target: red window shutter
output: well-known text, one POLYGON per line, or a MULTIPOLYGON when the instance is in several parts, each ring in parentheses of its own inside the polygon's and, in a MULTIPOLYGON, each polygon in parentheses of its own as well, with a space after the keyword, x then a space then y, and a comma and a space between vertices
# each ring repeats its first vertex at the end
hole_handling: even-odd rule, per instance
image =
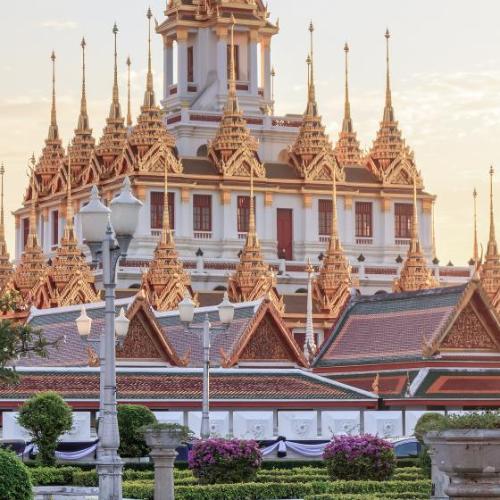
POLYGON ((332 216, 332 200, 324 199, 320 199, 318 206, 318 224, 319 232, 318 230, 320 236, 327 236, 331 234, 332 216))
MULTIPOLYGON (((150 221, 151 229, 161 229, 163 224, 163 214, 164 192, 151 192, 150 203, 150 221)), ((169 221, 171 229, 175 229, 174 223, 175 221, 175 193, 168 192, 169 221)))
POLYGON ((59 240, 59 214, 58 210, 56 210, 51 212, 52 222, 52 236, 51 245, 53 246, 58 244, 59 240))
POLYGON ((411 225, 413 214, 413 205, 406 203, 395 203, 395 238, 411 238, 411 225))
POLYGON ((212 199, 211 195, 198 195, 194 194, 193 197, 193 227, 194 231, 212 232, 212 199))
POLYGON ((356 237, 369 238, 373 237, 372 216, 372 202, 356 202, 355 207, 356 237))
POLYGON ((23 230, 23 248, 26 246, 28 238, 29 230, 29 218, 25 218, 24 217, 22 226, 23 230))

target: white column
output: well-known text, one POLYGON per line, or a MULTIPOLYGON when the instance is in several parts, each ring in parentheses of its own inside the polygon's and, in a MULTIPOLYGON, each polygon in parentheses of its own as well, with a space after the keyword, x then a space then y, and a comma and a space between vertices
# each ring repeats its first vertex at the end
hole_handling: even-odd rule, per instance
POLYGON ((249 46, 248 70, 249 86, 249 91, 252 96, 257 96, 258 92, 258 68, 257 45, 257 41, 250 39, 249 46))
POLYGON ((270 45, 271 41, 270 40, 261 40, 261 53, 262 75, 262 82, 264 89, 264 98, 267 102, 271 100, 271 54, 270 45))
POLYGON ((187 92, 187 41, 178 39, 177 43, 178 51, 177 58, 178 62, 177 89, 177 94, 180 96, 184 96, 187 92))
POLYGON ((345 196, 343 199, 344 207, 345 235, 345 243, 351 245, 355 245, 355 233, 354 216, 353 212, 354 208, 354 202, 351 197, 348 201, 345 196))
POLYGON ((228 84, 227 75, 227 40, 226 36, 219 33, 217 43, 217 74, 219 85, 219 95, 227 95, 227 82, 228 84))
POLYGON ((172 41, 167 41, 164 47, 164 99, 167 99, 169 96, 169 88, 173 83, 173 70, 174 72, 173 63, 173 46, 172 41))

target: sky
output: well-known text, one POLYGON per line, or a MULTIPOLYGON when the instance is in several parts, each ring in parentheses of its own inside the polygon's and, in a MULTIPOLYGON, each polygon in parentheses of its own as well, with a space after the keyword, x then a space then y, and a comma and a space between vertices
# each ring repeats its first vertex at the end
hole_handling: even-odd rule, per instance
MULTIPOLYGON (((299 113, 304 111, 306 95, 306 59, 308 48, 308 23, 311 18, 315 26, 315 67, 319 108, 332 139, 336 140, 343 109, 343 46, 346 41, 350 44, 350 84, 351 106, 355 129, 364 148, 369 148, 377 130, 383 107, 385 70, 385 28, 391 31, 391 67, 394 108, 403 134, 414 151, 417 164, 422 173, 427 191, 437 195, 436 220, 437 253, 442 263, 465 264, 472 254, 472 189, 477 187, 479 237, 485 248, 488 234, 488 172, 490 164, 499 168, 494 183, 495 195, 500 206, 500 31, 498 27, 500 3, 496 0, 427 0, 411 1, 391 0, 268 0, 272 20, 280 20, 280 32, 272 42, 272 62, 276 69, 276 114, 299 113)), ((83 35, 87 42, 87 91, 91 124, 96 138, 100 136, 109 107, 112 81, 112 25, 116 21, 120 29, 118 43, 122 105, 125 101, 127 55, 132 59, 132 113, 137 116, 145 85, 147 24, 145 14, 148 4, 158 20, 162 21, 166 0, 84 0, 24 0, 4 6, 0 20, 0 160, 6 167, 6 210, 9 214, 21 204, 26 182, 26 163, 32 152, 39 156, 48 129, 50 105, 51 51, 56 50, 58 122, 65 145, 71 137, 78 117, 80 90, 80 42, 83 35)), ((158 35, 153 44, 156 91, 161 95, 162 49, 158 35)), ((13 251, 14 219, 9 216, 6 221, 9 248, 13 251)))

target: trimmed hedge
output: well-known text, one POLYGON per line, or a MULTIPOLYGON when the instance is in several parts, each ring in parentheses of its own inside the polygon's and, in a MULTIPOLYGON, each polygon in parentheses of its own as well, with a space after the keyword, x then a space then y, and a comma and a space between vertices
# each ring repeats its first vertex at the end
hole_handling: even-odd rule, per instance
POLYGON ((39 467, 35 468, 29 468, 28 470, 33 484, 37 486, 56 485, 72 485, 73 483, 75 473, 79 472, 79 469, 75 467, 39 467))
MULTIPOLYGON (((209 485, 203 486, 177 486, 175 490, 176 498, 180 500, 242 500, 255 500, 265 498, 303 498, 309 496, 321 494, 328 494, 336 498, 342 498, 338 495, 345 495, 355 498, 355 494, 375 498, 416 498, 421 497, 428 498, 431 491, 431 482, 426 480, 420 481, 339 481, 331 482, 327 481, 303 483, 248 483, 209 485)), ((123 485, 123 492, 125 496, 148 500, 153 499, 154 487, 152 481, 125 481, 123 485)))

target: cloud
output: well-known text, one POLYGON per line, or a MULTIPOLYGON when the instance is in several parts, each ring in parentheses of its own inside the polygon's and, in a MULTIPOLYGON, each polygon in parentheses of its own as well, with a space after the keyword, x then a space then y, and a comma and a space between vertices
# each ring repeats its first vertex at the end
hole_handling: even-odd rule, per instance
POLYGON ((77 27, 77 23, 73 21, 65 20, 48 20, 41 23, 41 26, 45 28, 52 29, 57 31, 68 30, 72 30, 76 28, 77 27))

